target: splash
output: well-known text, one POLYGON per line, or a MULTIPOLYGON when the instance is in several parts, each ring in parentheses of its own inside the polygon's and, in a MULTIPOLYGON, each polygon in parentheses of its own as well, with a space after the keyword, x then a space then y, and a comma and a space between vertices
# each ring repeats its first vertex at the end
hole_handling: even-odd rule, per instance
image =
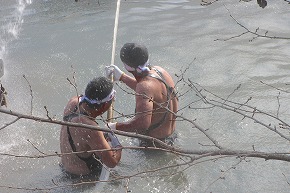
POLYGON ((23 16, 26 6, 32 4, 32 0, 18 0, 17 4, 14 6, 15 8, 11 13, 11 14, 6 16, 7 19, 5 19, 4 24, 1 28, 0 41, 0 58, 2 58, 2 60, 7 52, 7 45, 12 41, 16 39, 18 39, 20 31, 21 31, 21 27, 23 23, 23 16))

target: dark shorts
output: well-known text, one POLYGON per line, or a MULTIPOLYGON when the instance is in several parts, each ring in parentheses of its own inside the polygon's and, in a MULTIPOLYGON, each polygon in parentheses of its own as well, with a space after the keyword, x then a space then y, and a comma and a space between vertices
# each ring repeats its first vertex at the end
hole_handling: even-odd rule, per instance
MULTIPOLYGON (((158 139, 160 140, 167 144, 167 145, 172 146, 173 146, 175 141, 177 138, 177 133, 175 132, 174 131, 171 135, 163 139, 158 139)), ((157 144, 154 144, 151 140, 140 140, 139 146, 142 147, 161 147, 157 144)))
POLYGON ((69 172, 64 169, 62 164, 60 163, 59 165, 62 171, 65 175, 68 178, 73 180, 76 179, 92 181, 95 181, 99 179, 102 169, 103 168, 99 169, 99 168, 93 171, 92 171, 88 174, 84 175, 80 175, 74 174, 69 172))

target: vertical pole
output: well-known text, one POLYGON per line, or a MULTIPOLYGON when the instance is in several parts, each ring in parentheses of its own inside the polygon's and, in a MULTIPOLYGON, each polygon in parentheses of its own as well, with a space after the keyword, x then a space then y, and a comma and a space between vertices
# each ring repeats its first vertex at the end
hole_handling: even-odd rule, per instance
MULTIPOLYGON (((118 24, 119 13, 120 5, 120 0, 117 0, 117 5, 115 19, 114 32, 113 37, 112 54, 111 60, 111 64, 114 64, 115 55, 116 43, 117 32, 118 24)), ((106 167, 108 166, 103 165, 101 173, 99 179, 101 181, 106 181, 109 179, 110 173, 110 168, 106 167)), ((113 105, 114 101, 113 101, 110 107, 107 112, 107 121, 110 122, 112 121, 113 115, 113 105)), ((96 183, 96 187, 101 188, 100 185, 100 183, 96 183)), ((110 79, 113 83, 113 73, 110 78, 110 79)))
MULTIPOLYGON (((117 5, 115 17, 114 32, 113 36, 112 53, 111 60, 111 64, 114 64, 116 45, 117 32, 118 26, 119 13, 120 7, 120 0, 117 0, 117 5)), ((110 107, 107 112, 107 121, 110 122, 112 121, 113 115, 113 107, 114 101, 113 101, 110 107)), ((110 78, 113 83, 113 73, 110 78)))

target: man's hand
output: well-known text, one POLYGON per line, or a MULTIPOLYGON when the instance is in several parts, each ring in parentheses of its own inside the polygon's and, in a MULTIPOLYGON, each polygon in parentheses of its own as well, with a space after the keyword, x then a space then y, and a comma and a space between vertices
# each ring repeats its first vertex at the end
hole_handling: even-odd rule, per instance
POLYGON ((116 126, 117 122, 111 123, 113 122, 108 122, 107 124, 108 128, 114 131, 115 129, 116 131, 116 126))
POLYGON ((119 141, 117 137, 114 133, 115 132, 112 132, 116 130, 116 126, 117 122, 111 123, 113 122, 108 122, 107 125, 107 127, 111 130, 113 131, 111 132, 106 133, 106 137, 104 137, 108 140, 106 141, 110 141, 113 148, 117 147, 118 146, 122 146, 119 141))
POLYGON ((123 147, 122 146, 117 137, 114 133, 108 133, 108 141, 110 141, 113 148, 119 147, 123 147))
POLYGON ((111 64, 110 66, 106 66, 105 69, 107 78, 111 79, 110 78, 113 73, 113 80, 116 81, 120 81, 121 77, 124 73, 123 71, 119 69, 116 65, 111 64))

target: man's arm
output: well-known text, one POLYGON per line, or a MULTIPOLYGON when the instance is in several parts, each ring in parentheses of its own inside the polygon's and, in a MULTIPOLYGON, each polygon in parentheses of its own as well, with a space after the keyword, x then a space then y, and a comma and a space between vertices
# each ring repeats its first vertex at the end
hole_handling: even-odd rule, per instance
MULTIPOLYGON (((88 139, 88 144, 92 150, 108 150, 112 148, 107 141, 104 136, 102 131, 90 130, 88 130, 87 141, 88 139)), ((105 165, 111 168, 115 167, 119 162, 121 158, 121 149, 114 151, 102 151, 94 153, 102 160, 102 161, 105 165)), ((99 126, 95 123, 93 123, 94 126, 99 126)))
POLYGON ((149 100, 151 99, 149 98, 153 97, 153 93, 151 93, 149 83, 145 81, 143 82, 138 84, 136 88, 136 113, 134 117, 130 120, 126 122, 118 122, 116 126, 116 129, 128 132, 133 132, 142 133, 146 131, 149 127, 151 125, 151 121, 153 108, 153 102, 149 100))
POLYGON ((112 74, 113 74, 113 77, 114 81, 121 81, 125 83, 128 86, 135 91, 137 83, 136 79, 126 74, 117 66, 112 64, 113 65, 107 66, 105 67, 105 71, 108 78, 110 79, 112 74))
POLYGON ((134 90, 135 92, 137 83, 136 79, 124 73, 124 75, 123 73, 120 79, 120 81, 124 82, 125 84, 133 90, 134 90))

